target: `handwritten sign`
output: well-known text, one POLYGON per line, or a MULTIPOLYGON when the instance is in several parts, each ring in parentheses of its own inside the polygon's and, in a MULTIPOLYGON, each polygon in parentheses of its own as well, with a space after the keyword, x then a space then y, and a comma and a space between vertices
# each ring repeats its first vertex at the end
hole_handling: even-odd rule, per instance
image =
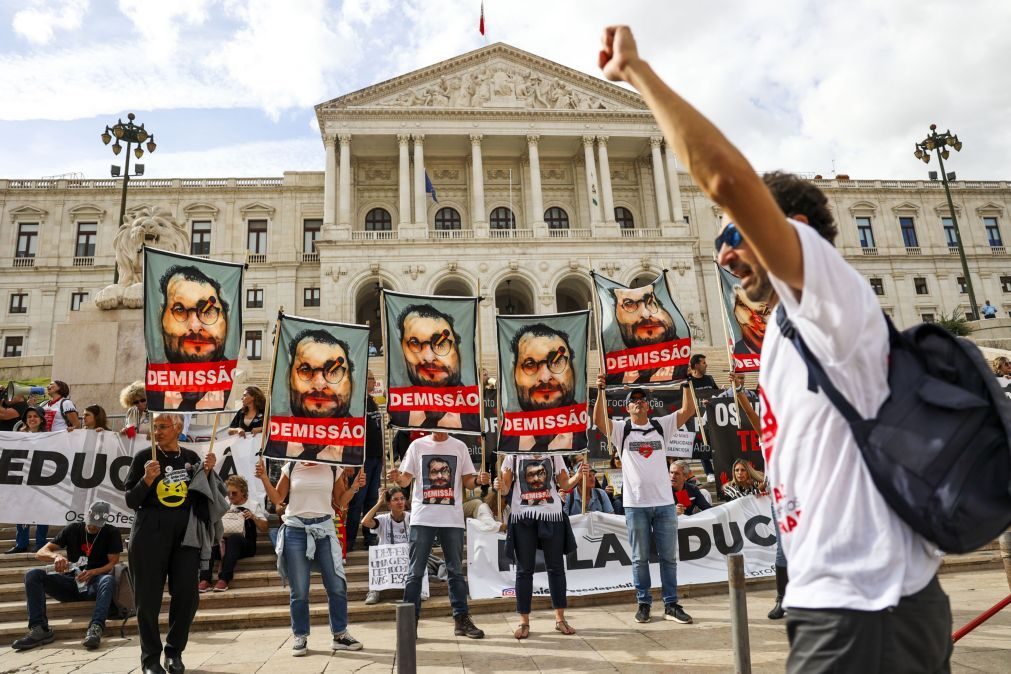
MULTIPOLYGON (((377 591, 392 589, 404 589, 410 565, 409 552, 409 543, 377 545, 369 546, 369 589, 377 591)), ((427 572, 422 581, 422 597, 428 597, 430 593, 427 572)))

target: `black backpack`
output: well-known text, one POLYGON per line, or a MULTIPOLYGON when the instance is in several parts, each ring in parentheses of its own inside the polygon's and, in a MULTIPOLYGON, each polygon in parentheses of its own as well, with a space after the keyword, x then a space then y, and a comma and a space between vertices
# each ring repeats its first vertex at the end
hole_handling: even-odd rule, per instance
MULTIPOLYGON (((620 446, 618 448, 619 456, 624 448, 624 443, 633 430, 644 433, 649 431, 642 429, 633 429, 631 418, 626 418, 623 427, 620 446)), ((661 443, 664 443, 666 440, 663 429, 659 422, 654 417, 649 417, 648 421, 651 426, 661 438, 661 443)))
POLYGON ((776 319, 783 336, 792 342, 808 369, 808 390, 816 392, 819 386, 850 426, 875 485, 891 508, 915 531, 947 552, 962 553, 973 550, 997 538, 1011 523, 1011 403, 1004 397, 996 378, 976 346, 968 340, 957 338, 940 326, 923 323, 900 333, 885 314, 889 333, 890 351, 887 374, 890 394, 873 419, 864 419, 834 385, 780 304, 776 319))

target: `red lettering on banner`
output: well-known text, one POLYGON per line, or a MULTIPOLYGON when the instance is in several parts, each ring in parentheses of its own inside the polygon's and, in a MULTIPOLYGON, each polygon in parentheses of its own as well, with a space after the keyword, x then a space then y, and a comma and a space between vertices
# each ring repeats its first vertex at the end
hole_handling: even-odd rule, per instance
POLYGON ((760 370, 760 354, 734 354, 735 368, 735 372, 741 373, 756 372, 760 370))
POLYGON ((237 360, 229 360, 206 363, 150 363, 147 365, 145 389, 155 391, 194 392, 221 391, 228 391, 232 389, 237 360))
POLYGON ((454 498, 455 494, 453 489, 426 489, 423 493, 423 499, 433 499, 454 498))
POLYGON ((758 390, 761 401, 762 414, 761 421, 761 443, 766 466, 768 466, 774 449, 774 444, 778 429, 778 423, 762 387, 760 386, 758 390))
POLYGON ((605 371, 610 374, 666 367, 680 366, 688 364, 691 350, 691 338, 684 338, 658 344, 610 352, 605 354, 605 371))
POLYGON ((502 434, 509 436, 527 436, 578 432, 581 433, 586 431, 589 425, 589 417, 585 403, 551 409, 526 412, 505 412, 502 423, 502 434))
POLYGON ((480 414, 481 401, 478 386, 434 387, 406 387, 390 388, 389 392, 388 411, 435 411, 464 414, 480 414))
POLYGON ((549 498, 551 494, 550 491, 534 491, 530 492, 521 492, 521 500, 525 500, 529 501, 534 500, 543 500, 549 498))
POLYGON ((739 440, 741 452, 747 452, 749 451, 760 452, 761 448, 758 442, 758 435, 756 431, 752 430, 738 430, 737 433, 739 440))
POLYGON ((275 441, 322 445, 363 446, 365 441, 365 418, 346 418, 284 417, 271 417, 269 426, 270 432, 269 440, 275 441))

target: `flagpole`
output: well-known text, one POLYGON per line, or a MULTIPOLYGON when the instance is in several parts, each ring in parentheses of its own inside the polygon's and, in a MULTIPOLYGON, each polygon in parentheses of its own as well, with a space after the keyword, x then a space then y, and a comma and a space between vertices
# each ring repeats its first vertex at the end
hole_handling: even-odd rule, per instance
MULTIPOLYGON (((591 308, 594 319, 594 327, 597 340, 597 347, 599 367, 599 373, 606 375, 605 366, 603 336, 601 330, 601 312, 592 263, 592 259, 588 256, 587 260, 591 281, 591 308)), ((608 413, 608 404, 605 385, 605 389, 598 389, 597 397, 604 396, 605 422, 605 444, 610 454, 611 444, 611 435, 612 431, 610 417, 608 413)), ((585 514, 586 502, 586 479, 584 475, 583 482, 583 511, 585 514)), ((620 452, 620 448, 615 449, 620 452)))
POLYGON ((481 303, 481 289, 480 278, 477 282, 476 323, 476 340, 477 342, 475 350, 477 363, 476 364, 479 394, 479 420, 481 459, 481 472, 485 471, 486 463, 486 448, 485 443, 484 412, 483 393, 484 395, 484 383, 481 376, 481 371, 483 367, 483 357, 481 321, 480 309, 481 303))
POLYGON ((268 382, 268 390, 265 399, 265 403, 264 418, 266 427, 261 434, 261 445, 258 456, 263 456, 267 440, 270 434, 270 406, 273 389, 276 366, 276 360, 281 339, 281 321, 284 315, 284 309, 282 305, 278 310, 277 318, 275 323, 273 356, 271 362, 270 376, 268 382))
MULTIPOLYGON (((727 315, 725 285, 724 286, 722 269, 714 256, 720 292, 720 299, 721 309, 720 313, 722 318, 721 323, 725 333, 725 347, 727 351, 730 370, 731 374, 736 374, 736 362, 733 351, 733 335, 729 323, 729 318, 727 315)), ((741 409, 740 405, 737 401, 736 385, 731 377, 731 388, 733 392, 733 399, 738 408, 737 429, 741 430, 740 415, 741 409)))
MULTIPOLYGON (((389 350, 387 340, 387 327, 385 297, 385 288, 380 284, 379 294, 380 312, 381 339, 383 350, 383 355, 387 384, 387 414, 389 414, 390 377, 389 354, 389 350)), ((389 450, 389 464, 388 469, 393 469, 395 462, 393 447, 393 438, 391 438, 389 450)))

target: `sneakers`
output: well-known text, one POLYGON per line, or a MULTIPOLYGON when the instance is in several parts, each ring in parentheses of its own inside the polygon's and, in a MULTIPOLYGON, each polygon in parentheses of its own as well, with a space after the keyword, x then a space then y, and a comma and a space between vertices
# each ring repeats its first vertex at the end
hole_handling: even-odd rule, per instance
POLYGON ((295 657, 305 656, 308 652, 307 645, 307 636, 295 636, 292 648, 292 655, 295 657))
POLYGON ((680 604, 674 603, 665 607, 664 619, 674 621, 683 624, 691 624, 693 620, 683 609, 680 604))
POLYGON ((101 640, 104 630, 103 626, 97 623, 91 623, 88 628, 85 636, 82 642, 83 646, 90 650, 94 650, 100 646, 101 640))
POLYGON ((27 650, 53 642, 55 637, 54 632, 46 626, 42 625, 37 625, 32 627, 27 635, 14 642, 11 647, 17 651, 27 650))
POLYGON ((15 546, 7 550, 4 554, 16 554, 27 553, 29 549, 15 546))
POLYGON ((481 639, 485 637, 484 632, 475 626, 469 614, 454 615, 455 626, 454 631, 455 636, 465 636, 472 639, 481 639))
POLYGON ((650 613, 651 608, 649 604, 640 603, 634 618, 638 623, 647 623, 651 622, 650 613))
POLYGON ((715 475, 711 473, 710 473, 706 475, 707 479, 707 483, 714 483, 715 481, 715 475))
POLYGON ((219 579, 212 590, 217 593, 220 592, 224 592, 228 590, 229 586, 227 582, 219 579))
POLYGON ((346 630, 341 633, 333 635, 333 640, 331 646, 331 650, 334 651, 344 650, 355 651, 362 650, 363 646, 360 642, 353 638, 347 630, 346 630))
POLYGON ((364 603, 367 605, 372 605, 380 603, 380 595, 379 591, 374 590, 370 590, 367 594, 364 603))
POLYGON ((211 584, 205 580, 201 580, 198 584, 198 593, 205 593, 211 590, 211 584))
POLYGON ((778 620, 783 618, 786 614, 786 610, 782 606, 783 595, 778 595, 773 609, 769 612, 767 617, 771 620, 778 620))

